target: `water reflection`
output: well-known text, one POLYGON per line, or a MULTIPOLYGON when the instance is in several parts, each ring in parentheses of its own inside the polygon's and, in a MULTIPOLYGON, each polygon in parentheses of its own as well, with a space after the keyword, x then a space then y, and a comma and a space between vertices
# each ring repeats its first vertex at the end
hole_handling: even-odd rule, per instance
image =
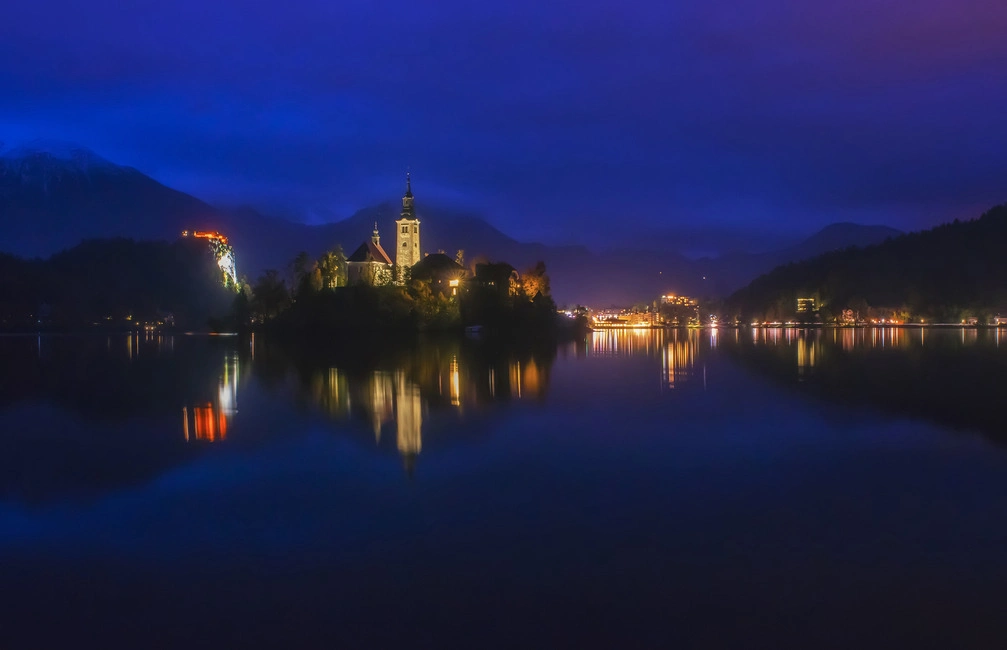
POLYGON ((240 368, 238 352, 232 351, 224 354, 223 367, 219 380, 215 399, 195 405, 182 407, 183 422, 182 426, 184 439, 190 441, 218 442, 226 439, 230 424, 237 412, 237 397, 240 368))
MULTIPOLYGON (((397 431, 396 446, 400 454, 406 459, 407 467, 411 467, 413 461, 422 449, 422 404, 419 386, 407 380, 404 373, 398 372, 396 378, 395 390, 396 408, 396 427, 397 431)), ((457 405, 457 400, 452 402, 457 405)))
POLYGON ((590 354, 597 356, 650 356, 660 349, 665 335, 665 330, 635 329, 602 329, 592 333, 590 337, 590 354))
MULTIPOLYGON (((342 369, 333 367, 314 373, 310 381, 309 390, 312 402, 325 414, 334 419, 349 419, 357 408, 363 413, 373 433, 375 444, 380 445, 383 433, 390 428, 394 428, 396 447, 409 466, 422 449, 422 435, 424 406, 419 385, 407 378, 403 370, 390 371, 378 370, 368 373, 361 382, 353 382, 348 374, 342 369)), ((458 405, 457 362, 452 371, 452 404, 458 405)))
POLYGON ((709 373, 718 373, 717 359, 728 358, 766 377, 843 404, 860 404, 910 417, 924 417, 950 426, 979 430, 998 439, 1007 439, 1002 427, 1000 386, 1007 382, 1007 352, 999 345, 1003 334, 999 328, 954 327, 950 328, 894 327, 858 328, 778 328, 630 331, 609 330, 592 333, 588 341, 588 357, 629 357, 659 361, 663 388, 707 388, 709 373))
POLYGON ((280 345, 239 340, 58 337, 0 340, 0 484, 9 620, 25 621, 27 639, 51 629, 96 639, 107 630, 137 637, 130 647, 147 647, 183 633, 227 647, 236 638, 266 638, 264 645, 298 647, 343 630, 365 639, 358 647, 413 643, 427 621, 470 623, 460 631, 478 637, 516 604, 537 623, 500 645, 534 645, 538 639, 579 630, 589 646, 596 629, 582 627, 584 611, 601 612, 613 646, 630 636, 669 646, 666 611, 719 634, 724 612, 745 612, 754 629, 677 644, 686 647, 741 647, 776 621, 791 631, 795 614, 814 614, 809 625, 833 635, 863 614, 865 636, 890 627, 890 602, 929 602, 896 622, 915 631, 917 620, 941 620, 950 592, 962 613, 935 636, 950 638, 975 625, 974 612, 998 622, 1000 512, 1007 474, 1004 455, 983 444, 950 444, 947 428, 888 422, 889 415, 969 427, 996 437, 1003 428, 1002 386, 1007 379, 1007 348, 991 330, 758 330, 740 329, 600 333, 560 349, 422 340, 395 347, 347 341, 341 346, 280 345), (392 593, 410 596, 392 618, 386 605, 392 593), (136 600, 138 574, 157 600, 136 600), (418 475, 415 483, 403 479, 399 464, 418 475), (785 599, 765 586, 785 585, 785 599))
MULTIPOLYGON (((968 328, 930 329, 889 327, 836 329, 766 328, 649 331, 606 330, 564 347, 499 345, 463 340, 412 341, 398 345, 361 345, 356 341, 326 349, 275 342, 136 334, 118 337, 0 337, 4 365, 0 371, 0 425, 10 431, 62 431, 66 442, 48 447, 79 455, 80 440, 120 426, 124 434, 114 442, 130 455, 154 454, 147 467, 122 463, 101 471, 108 481, 165 466, 222 442, 232 444, 304 429, 320 420, 331 435, 349 436, 382 453, 396 454, 410 472, 423 454, 487 430, 497 405, 540 403, 548 398, 557 353, 562 354, 565 382, 562 402, 578 404, 584 394, 601 401, 675 399, 674 394, 715 389, 730 365, 740 365, 756 376, 843 404, 860 404, 910 417, 921 417, 1003 438, 1000 386, 1007 382, 1007 346, 1000 346, 1000 330, 968 328), (49 411, 3 418, 4 411, 38 403, 49 411), (56 413, 74 425, 35 423, 56 413), (259 419, 263 412, 275 413, 269 426, 259 419)), ((16 466, 46 438, 26 435, 8 453, 8 464, 16 466)), ((94 463, 111 462, 96 452, 94 463)))
MULTIPOLYGON (((155 331, 122 335, 76 336, 72 335, 20 336, 0 337, 0 401, 0 405, 37 400, 50 401, 72 411, 107 420, 120 420, 139 415, 170 413, 176 423, 180 408, 188 409, 190 436, 195 437, 194 408, 212 407, 215 430, 220 428, 219 417, 232 418, 236 412, 238 387, 244 369, 231 341, 167 335, 155 331)), ((179 431, 180 440, 185 432, 179 431)))
POLYGON ((803 379, 808 372, 815 367, 817 357, 820 356, 818 351, 820 344, 818 337, 810 336, 808 331, 800 331, 796 342, 797 354, 797 364, 799 377, 803 379))
MULTIPOLYGON (((673 389, 690 380, 695 374, 696 361, 699 354, 699 342, 701 333, 697 330, 672 330, 662 337, 668 339, 664 344, 662 357, 663 369, 663 374, 666 378, 668 387, 673 389)), ((715 347, 717 330, 710 330, 709 333, 711 346, 715 347)))
POLYGON ((380 443, 381 431, 386 423, 393 422, 395 416, 392 373, 384 371, 375 371, 370 375, 369 380, 362 383, 357 389, 363 393, 363 397, 358 397, 358 402, 369 415, 371 425, 376 441, 380 443))
POLYGON ((458 435, 458 421, 476 417, 490 404, 509 401, 540 401, 546 395, 555 347, 537 348, 489 345, 478 342, 448 340, 426 342, 396 349, 384 346, 378 355, 366 353, 364 346, 354 352, 339 347, 320 352, 260 342, 255 370, 266 373, 269 383, 292 381, 298 402, 334 421, 365 423, 376 447, 385 447, 384 442, 392 440, 408 471, 412 471, 418 456, 423 452, 426 435, 458 435))
POLYGON ((0 336, 0 456, 0 494, 35 501, 69 493, 80 494, 142 483, 208 448, 194 443, 200 440, 216 442, 234 437, 239 393, 248 376, 248 359, 237 351, 232 339, 174 336, 153 332, 123 335, 92 335, 0 336))
POLYGON ((962 327, 958 328, 879 327, 875 328, 828 328, 824 329, 776 328, 753 329, 745 344, 730 347, 726 352, 738 362, 780 382, 805 384, 813 393, 827 399, 853 404, 861 404, 911 417, 926 417, 950 426, 980 430, 994 438, 1003 439, 1001 420, 999 386, 1007 380, 1007 357, 999 345, 1001 334, 999 328, 962 327))
MULTIPOLYGON (((349 383, 345 373, 336 368, 330 368, 325 372, 319 372, 314 375, 309 389, 311 393, 311 399, 322 411, 335 418, 344 417, 350 413, 351 401, 349 383)), ((380 425, 376 434, 380 437, 380 425)))

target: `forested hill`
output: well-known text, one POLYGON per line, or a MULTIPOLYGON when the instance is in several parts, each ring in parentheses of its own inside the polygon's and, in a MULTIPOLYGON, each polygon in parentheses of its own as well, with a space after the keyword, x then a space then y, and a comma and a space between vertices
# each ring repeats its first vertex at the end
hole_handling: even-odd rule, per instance
POLYGON ((234 299, 234 292, 223 287, 220 269, 203 240, 181 239, 174 242, 137 242, 125 239, 87 240, 46 260, 27 260, 0 253, 0 330, 27 330, 96 326, 133 328, 139 323, 162 320, 170 314, 178 326, 205 329, 209 318, 228 314, 234 299))
POLYGON ((995 314, 1007 315, 1007 208, 1006 204, 992 208, 976 220, 954 222, 925 231, 903 235, 874 246, 830 252, 807 260, 778 267, 732 295, 727 302, 729 310, 743 319, 785 320, 794 317, 797 297, 815 297, 822 321, 829 322, 839 317, 846 308, 852 310, 862 318, 895 318, 908 321, 955 322, 974 316, 983 322, 995 314))

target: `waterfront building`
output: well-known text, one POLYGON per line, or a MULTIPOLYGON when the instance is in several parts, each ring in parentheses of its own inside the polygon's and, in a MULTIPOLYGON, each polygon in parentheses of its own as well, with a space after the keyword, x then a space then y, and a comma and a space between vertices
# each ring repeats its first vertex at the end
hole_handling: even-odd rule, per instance
POLYGON ((816 300, 813 298, 806 297, 804 298, 797 298, 797 313, 812 313, 816 311, 816 300))
POLYGON ((436 294, 454 296, 458 295, 458 290, 468 274, 465 268, 445 254, 441 253, 428 254, 413 266, 411 277, 417 280, 429 281, 431 290, 436 294))
POLYGON ((520 276, 515 268, 507 263, 500 262, 498 263, 479 263, 475 265, 474 283, 478 286, 496 292, 501 299, 514 295, 520 290, 520 276))

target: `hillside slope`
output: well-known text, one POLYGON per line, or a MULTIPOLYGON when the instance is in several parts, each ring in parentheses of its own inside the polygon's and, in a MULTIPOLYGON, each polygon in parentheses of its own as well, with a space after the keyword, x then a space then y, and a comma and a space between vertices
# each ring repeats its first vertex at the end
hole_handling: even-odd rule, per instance
POLYGON ((732 295, 726 304, 742 318, 765 318, 774 320, 793 316, 797 296, 815 297, 822 310, 823 319, 830 320, 851 308, 863 317, 870 315, 900 319, 954 322, 971 317, 987 318, 994 313, 1007 313, 1007 257, 1003 254, 1007 241, 1007 204, 991 209, 975 220, 947 224, 925 231, 907 234, 874 246, 831 252, 807 260, 778 267, 732 295))

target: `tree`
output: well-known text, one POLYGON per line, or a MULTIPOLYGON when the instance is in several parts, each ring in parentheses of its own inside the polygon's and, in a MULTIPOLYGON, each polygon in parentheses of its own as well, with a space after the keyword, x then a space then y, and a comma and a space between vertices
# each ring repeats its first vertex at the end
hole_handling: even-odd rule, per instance
POLYGON ((274 269, 270 269, 257 279, 253 289, 253 296, 252 305, 253 311, 258 318, 263 321, 274 318, 290 305, 291 300, 289 292, 285 282, 280 276, 279 272, 274 269))
POLYGON ((239 290, 232 304, 232 316, 234 324, 240 327, 246 327, 251 323, 253 316, 253 311, 249 295, 243 290, 239 290))
POLYGON ((460 321, 460 313, 458 303, 449 296, 432 291, 430 281, 414 279, 409 282, 407 289, 408 295, 412 302, 417 324, 421 329, 442 329, 457 326, 460 321))
POLYGON ((373 284, 376 286, 385 286, 393 284, 394 277, 392 267, 383 264, 375 267, 373 271, 373 284))
POLYGON ((546 271, 546 267, 544 261, 538 261, 534 267, 526 271, 521 278, 521 283, 525 294, 529 299, 533 299, 540 294, 546 296, 550 296, 550 281, 546 271))
POLYGON ((293 275, 294 286, 300 286, 305 277, 311 270, 311 266, 312 262, 310 257, 307 252, 301 251, 294 259, 291 264, 293 275))
POLYGON ((321 281, 323 288, 334 288, 347 286, 347 270, 346 257, 341 246, 338 244, 334 250, 324 253, 318 261, 317 266, 321 276, 321 281))

